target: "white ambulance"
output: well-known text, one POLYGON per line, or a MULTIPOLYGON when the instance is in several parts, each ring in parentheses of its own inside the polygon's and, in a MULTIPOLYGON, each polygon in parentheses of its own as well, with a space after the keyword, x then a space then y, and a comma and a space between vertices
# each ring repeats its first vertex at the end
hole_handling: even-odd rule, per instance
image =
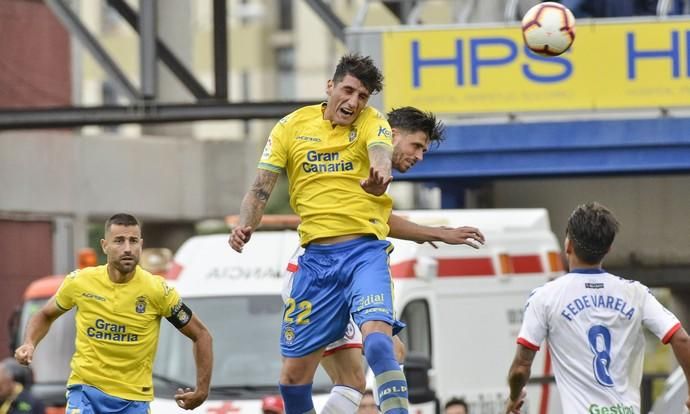
MULTIPOLYGON (((419 224, 452 226, 470 225, 480 228, 486 237, 486 244, 478 250, 462 246, 420 244, 392 239, 395 249, 391 256, 391 270, 395 284, 395 306, 398 316, 409 325, 400 335, 408 348, 406 370, 413 413, 432 413, 451 397, 463 397, 469 404, 471 414, 497 414, 502 412, 507 394, 506 375, 516 347, 515 340, 521 323, 523 306, 532 289, 563 273, 558 241, 550 228, 547 211, 540 209, 496 209, 492 210, 439 210, 395 212, 419 224)), ((299 242, 295 230, 255 232, 242 254, 232 251, 227 244, 228 234, 192 237, 175 254, 172 275, 177 275, 175 285, 187 304, 202 318, 213 334, 215 357, 211 392, 208 401, 196 411, 215 414, 260 412, 262 397, 276 394, 281 362, 279 351, 279 331, 282 309, 280 277, 299 242)), ((156 395, 151 412, 182 412, 171 398, 177 386, 193 386, 195 375, 190 341, 163 323, 154 373, 156 395)), ((528 386, 527 414, 556 414, 560 412, 555 386, 548 384, 528 386)), ((315 407, 319 413, 330 389, 328 377, 320 370, 314 382, 315 407)), ((547 352, 539 352, 533 368, 533 376, 551 376, 547 352)))

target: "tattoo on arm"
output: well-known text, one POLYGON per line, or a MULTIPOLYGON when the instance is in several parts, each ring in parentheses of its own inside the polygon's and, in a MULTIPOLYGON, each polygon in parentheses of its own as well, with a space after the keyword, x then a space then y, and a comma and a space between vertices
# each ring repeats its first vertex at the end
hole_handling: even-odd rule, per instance
POLYGON ((512 365, 510 369, 508 380, 510 388, 510 397, 514 402, 517 398, 529 379, 531 372, 531 368, 536 352, 528 348, 521 345, 518 345, 515 357, 512 365))
POLYGON ((384 145, 373 145, 368 148, 370 166, 386 177, 391 175, 392 157, 392 148, 388 146, 384 145))
POLYGON ((278 174, 265 170, 259 169, 255 180, 250 189, 245 196, 242 202, 240 210, 240 226, 250 226, 255 229, 261 219, 266 204, 278 179, 278 174))

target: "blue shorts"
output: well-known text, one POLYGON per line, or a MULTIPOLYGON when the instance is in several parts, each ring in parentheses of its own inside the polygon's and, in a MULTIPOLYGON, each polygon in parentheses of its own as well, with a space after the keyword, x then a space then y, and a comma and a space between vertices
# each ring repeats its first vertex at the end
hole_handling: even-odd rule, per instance
POLYGON ((368 321, 383 321, 392 326, 395 334, 405 325, 395 320, 393 309, 393 287, 389 269, 389 255, 393 248, 392 244, 385 240, 379 240, 372 236, 366 236, 339 243, 328 245, 311 244, 307 246, 304 254, 299 257, 298 268, 289 297, 286 301, 283 317, 280 342, 282 356, 295 358, 305 356, 337 340, 342 338, 351 314, 358 327, 368 321))
POLYGON ((69 386, 67 390, 67 399, 66 414, 150 414, 149 401, 133 401, 123 399, 106 394, 94 387, 80 384, 69 386))

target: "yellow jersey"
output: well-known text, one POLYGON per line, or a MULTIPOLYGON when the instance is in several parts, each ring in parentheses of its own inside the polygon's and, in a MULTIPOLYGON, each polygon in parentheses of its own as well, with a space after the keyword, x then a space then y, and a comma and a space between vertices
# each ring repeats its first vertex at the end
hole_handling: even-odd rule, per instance
POLYGON ((351 126, 333 126, 331 122, 323 118, 325 104, 302 107, 280 120, 273 129, 264 149, 258 168, 278 173, 286 170, 289 181, 290 204, 301 220, 298 230, 302 246, 317 238, 356 234, 370 234, 385 240, 389 230, 387 222, 392 208, 392 200, 387 194, 376 196, 367 193, 360 187, 360 181, 368 176, 370 166, 367 148, 374 145, 384 145, 392 148, 392 136, 390 127, 385 117, 372 107, 365 107, 351 126))
POLYGON ((91 385, 112 396, 135 401, 153 401, 152 369, 157 347, 161 317, 169 317, 181 300, 176 290, 168 286, 162 277, 153 275, 137 266, 134 276, 129 282, 120 284, 111 281, 107 273, 107 265, 74 271, 66 277, 55 296, 57 306, 65 311, 77 306, 75 350, 71 363, 71 373, 67 385, 80 384, 91 385))

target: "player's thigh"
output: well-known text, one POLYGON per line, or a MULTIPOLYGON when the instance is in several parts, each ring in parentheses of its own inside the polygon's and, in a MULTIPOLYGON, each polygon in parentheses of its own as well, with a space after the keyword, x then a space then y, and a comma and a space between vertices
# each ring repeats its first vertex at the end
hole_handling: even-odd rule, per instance
POLYGON ((341 348, 322 359, 321 364, 331 379, 334 384, 341 385, 345 385, 363 392, 366 386, 366 382, 362 360, 362 352, 361 348, 341 348))
POLYGON ((144 401, 132 401, 123 399, 106 394, 95 387, 84 385, 77 385, 68 387, 66 414, 108 414, 112 413, 123 414, 147 414, 150 412, 149 403, 144 401))
POLYGON ((298 247, 289 260, 284 271, 281 276, 282 283, 281 294, 282 298, 284 302, 289 298, 292 288, 294 275, 298 268, 298 260, 300 256, 304 253, 304 249, 302 247, 298 247))
POLYGON ((357 325, 361 328, 363 323, 369 321, 381 321, 393 325, 395 321, 393 309, 393 286, 388 264, 389 254, 393 246, 385 240, 374 240, 368 243, 367 248, 358 253, 351 262, 352 274, 351 282, 348 288, 348 294, 351 306, 350 310, 357 325))
POLYGON ((349 320, 348 305, 341 285, 332 274, 335 270, 331 266, 325 265, 323 258, 310 256, 308 251, 300 258, 299 268, 295 274, 289 296, 285 299, 280 342, 282 356, 290 358, 296 358, 303 357, 325 347, 330 343, 341 338, 349 320))
POLYGON ((362 348, 363 344, 361 331, 352 318, 350 318, 343 336, 337 340, 328 345, 324 353, 324 357, 328 356, 333 353, 341 349, 348 348, 362 348))
POLYGON ((86 396, 83 391, 82 386, 78 385, 68 387, 66 396, 67 398, 65 414, 95 414, 92 406, 90 402, 86 396))

